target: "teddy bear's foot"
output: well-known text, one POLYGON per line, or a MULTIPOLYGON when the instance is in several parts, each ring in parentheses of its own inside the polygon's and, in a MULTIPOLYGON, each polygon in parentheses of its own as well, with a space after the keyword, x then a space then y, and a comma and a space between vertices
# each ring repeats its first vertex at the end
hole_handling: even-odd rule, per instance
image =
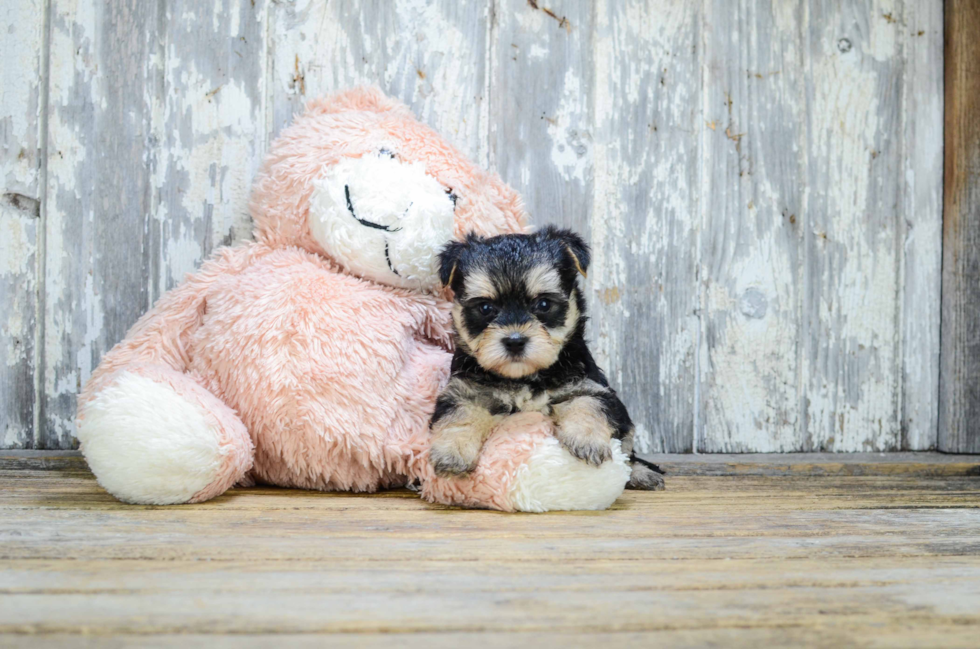
POLYGON ((548 438, 541 441, 517 471, 509 490, 509 499, 516 511, 535 512, 566 510, 600 510, 608 508, 622 493, 630 477, 630 466, 627 456, 622 452, 619 440, 614 440, 609 444, 610 458, 598 466, 586 463, 570 454, 555 438, 548 438))
POLYGON ((80 407, 77 435, 88 464, 102 486, 119 500, 140 504, 177 504, 203 501, 222 493, 243 477, 252 464, 252 444, 244 425, 229 407, 187 376, 166 367, 136 366, 121 370, 109 378, 97 393, 80 407))

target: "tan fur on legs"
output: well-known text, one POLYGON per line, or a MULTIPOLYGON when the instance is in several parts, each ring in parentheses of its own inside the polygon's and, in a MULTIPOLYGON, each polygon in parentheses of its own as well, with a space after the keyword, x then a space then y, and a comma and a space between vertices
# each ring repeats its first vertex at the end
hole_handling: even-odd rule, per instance
POLYGON ((582 396, 554 405, 553 415, 557 428, 556 436, 569 452, 590 464, 597 466, 611 457, 610 441, 614 432, 610 426, 599 399, 589 396, 582 396))
POLYGON ((461 403, 450 413, 433 425, 429 459, 436 473, 442 476, 464 475, 472 471, 476 466, 484 442, 489 434, 500 418, 492 415, 485 409, 472 403, 461 403))
POLYGON ((630 428, 628 432, 621 438, 621 449, 624 454, 629 457, 632 457, 634 444, 635 430, 634 428, 630 428))

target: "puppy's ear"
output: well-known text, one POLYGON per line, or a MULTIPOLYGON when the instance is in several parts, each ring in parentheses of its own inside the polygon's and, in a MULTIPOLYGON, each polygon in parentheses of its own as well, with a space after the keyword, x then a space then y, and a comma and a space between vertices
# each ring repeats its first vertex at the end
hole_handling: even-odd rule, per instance
POLYGON ((440 270, 440 281, 444 286, 450 287, 458 275, 457 270, 463 252, 467 247, 467 242, 452 241, 445 245, 439 254, 440 270))
POLYGON ((556 240, 561 244, 573 265, 576 269, 583 277, 587 277, 587 273, 591 258, 590 249, 581 236, 570 230, 557 228, 553 226, 549 226, 544 230, 544 234, 548 237, 556 240))

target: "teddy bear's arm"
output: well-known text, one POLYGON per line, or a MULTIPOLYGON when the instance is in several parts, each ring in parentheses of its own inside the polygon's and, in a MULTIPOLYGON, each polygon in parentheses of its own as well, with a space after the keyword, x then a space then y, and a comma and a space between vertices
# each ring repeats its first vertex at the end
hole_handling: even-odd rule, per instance
POLYGON ((205 262, 197 272, 188 275, 183 283, 162 296, 154 307, 140 318, 127 333, 126 337, 105 354, 80 395, 80 403, 84 403, 101 388, 105 378, 118 370, 135 363, 166 366, 177 371, 185 371, 189 363, 187 342, 193 332, 200 324, 206 309, 206 295, 209 288, 223 277, 239 273, 260 257, 271 251, 264 246, 253 243, 239 247, 218 249, 213 258, 205 262))

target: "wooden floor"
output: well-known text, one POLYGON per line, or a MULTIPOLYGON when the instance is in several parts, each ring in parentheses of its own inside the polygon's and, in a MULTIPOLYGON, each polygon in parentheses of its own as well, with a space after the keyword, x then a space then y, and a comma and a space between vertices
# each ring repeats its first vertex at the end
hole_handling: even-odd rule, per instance
POLYGON ((820 471, 812 459, 772 462, 714 458, 714 469, 701 470, 696 459, 664 458, 672 470, 665 493, 626 493, 609 512, 513 515, 430 506, 408 492, 361 496, 268 489, 237 490, 203 505, 162 508, 120 505, 100 489, 80 458, 0 454, 0 646, 97 646, 192 647, 309 646, 424 647, 595 646, 685 647, 690 646, 979 646, 980 631, 980 458, 850 462, 851 470, 820 471))

